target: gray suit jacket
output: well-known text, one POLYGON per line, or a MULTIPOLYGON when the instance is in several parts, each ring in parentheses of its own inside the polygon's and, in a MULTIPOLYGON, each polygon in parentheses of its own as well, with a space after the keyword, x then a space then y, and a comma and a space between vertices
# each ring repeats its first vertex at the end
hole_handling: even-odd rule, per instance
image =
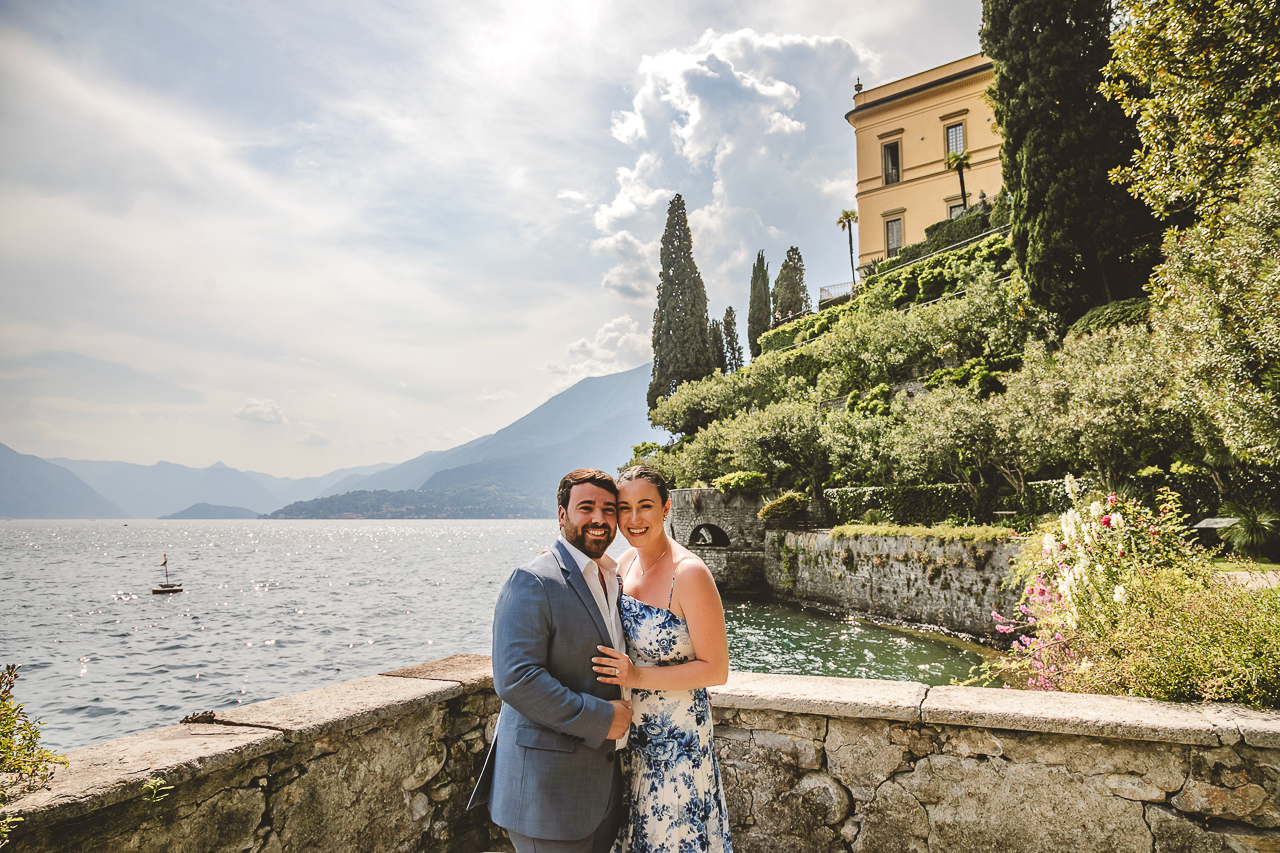
POLYGON ((591 660, 597 645, 612 645, 607 627, 582 573, 560 542, 555 547, 514 571, 502 588, 495 608, 492 655, 495 690, 504 703, 495 738, 468 808, 487 802, 494 823, 527 836, 552 840, 576 840, 590 835, 604 818, 614 774, 614 741, 605 740, 614 715, 609 700, 621 698, 618 686, 598 683, 591 660))

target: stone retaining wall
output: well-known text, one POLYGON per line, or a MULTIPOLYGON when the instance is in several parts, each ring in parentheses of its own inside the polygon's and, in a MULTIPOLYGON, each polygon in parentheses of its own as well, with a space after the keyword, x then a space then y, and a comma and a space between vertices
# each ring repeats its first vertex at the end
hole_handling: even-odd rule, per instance
MULTIPOLYGON (((816 677, 731 673, 729 684, 713 690, 716 740, 738 853, 835 853, 839 851, 944 853, 1116 851, 1150 853, 1211 853, 1280 851, 1280 714, 1225 706, 1182 705, 1144 700, 816 677)), ((219 713, 214 724, 183 724, 73 752, 49 791, 30 795, 6 811, 26 817, 13 836, 15 851, 437 851, 456 853, 511 849, 482 812, 463 812, 498 709, 485 657, 459 657, 219 713), (175 785, 167 798, 149 806, 142 785, 150 777, 175 785)))
POLYGON ((864 536, 836 539, 827 532, 805 533, 769 531, 764 572, 769 587, 777 596, 868 616, 936 626, 1000 643, 1008 638, 995 632, 991 611, 1015 614, 1022 590, 1001 586, 1022 547, 1022 541, 1007 542, 894 536, 864 536))

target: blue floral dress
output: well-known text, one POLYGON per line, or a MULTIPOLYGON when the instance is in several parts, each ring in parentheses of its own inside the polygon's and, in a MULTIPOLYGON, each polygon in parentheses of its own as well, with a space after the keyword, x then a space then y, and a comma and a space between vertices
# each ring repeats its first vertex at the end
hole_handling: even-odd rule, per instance
MULTIPOLYGON (((612 853, 732 853, 732 843, 720 772, 714 748, 710 701, 706 688, 686 691, 632 691, 633 715, 627 750, 623 750, 624 796, 627 817, 612 853)), ((696 659, 686 622, 671 612, 623 594, 618 603, 630 658, 641 666, 674 665, 696 659)))

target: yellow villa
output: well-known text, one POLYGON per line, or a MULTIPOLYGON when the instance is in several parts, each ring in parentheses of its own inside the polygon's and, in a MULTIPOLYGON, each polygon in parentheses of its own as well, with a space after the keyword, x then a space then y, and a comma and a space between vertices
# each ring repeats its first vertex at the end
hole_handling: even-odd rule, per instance
POLYGON ((856 131, 858 232, 860 267, 880 258, 893 257, 902 246, 923 240, 925 227, 950 216, 955 217, 983 195, 992 196, 1002 188, 999 137, 992 123, 992 111, 981 95, 993 79, 992 63, 984 55, 976 54, 896 81, 864 90, 856 86, 855 107, 845 117, 856 131), (962 199, 957 172, 946 169, 947 154, 967 151, 971 158, 963 176, 967 199, 962 199))

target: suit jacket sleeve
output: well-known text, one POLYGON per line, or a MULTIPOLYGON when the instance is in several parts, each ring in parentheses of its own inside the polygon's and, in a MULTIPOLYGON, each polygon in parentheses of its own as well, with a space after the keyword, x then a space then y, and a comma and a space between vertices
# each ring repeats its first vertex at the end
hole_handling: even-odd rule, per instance
MULTIPOLYGON (((495 690, 502 700, 528 719, 581 740, 594 750, 604 742, 613 719, 612 705, 602 698, 570 690, 548 671, 548 659, 553 633, 551 604, 539 578, 524 569, 517 569, 507 581, 499 596, 493 629, 493 667, 495 690)), ((590 667, 589 656, 581 665, 590 667)))

